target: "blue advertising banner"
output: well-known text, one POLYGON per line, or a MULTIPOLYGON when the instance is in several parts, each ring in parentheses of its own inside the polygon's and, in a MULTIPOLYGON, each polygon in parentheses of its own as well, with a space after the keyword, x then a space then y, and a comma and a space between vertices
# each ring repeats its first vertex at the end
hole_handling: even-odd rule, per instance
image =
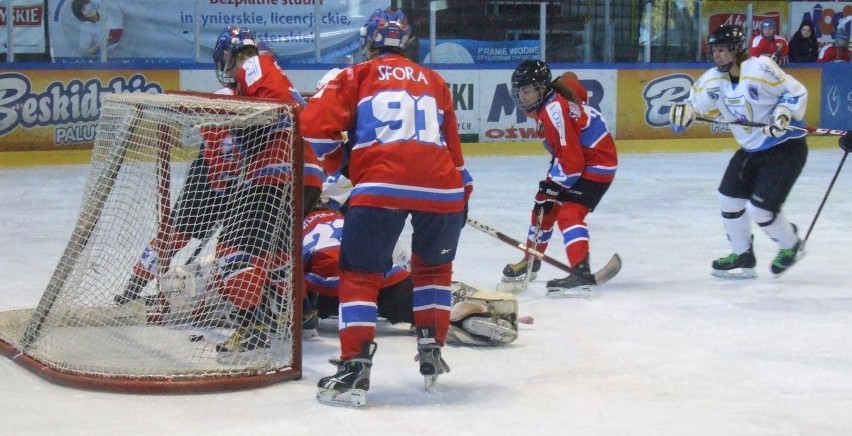
POLYGON ((420 61, 430 63, 514 63, 529 59, 539 59, 541 51, 539 40, 489 41, 462 39, 442 39, 436 41, 434 52, 431 52, 431 41, 420 41, 420 53, 424 54, 420 61))
POLYGON ((387 1, 373 0, 321 0, 318 6, 314 0, 140 0, 132 1, 78 0, 48 0, 50 31, 50 43, 54 59, 61 62, 76 62, 100 59, 101 46, 106 45, 108 60, 170 60, 195 61, 196 41, 201 48, 201 61, 211 59, 213 46, 219 33, 226 27, 232 25, 246 27, 254 31, 259 41, 263 43, 285 62, 315 62, 316 42, 318 33, 321 47, 321 63, 343 63, 356 54, 360 44, 360 28, 375 9, 387 7, 387 1))
POLYGON ((822 88, 821 117, 819 127, 842 130, 852 130, 852 83, 849 79, 852 72, 852 64, 846 63, 830 63, 823 66, 822 75, 822 88))

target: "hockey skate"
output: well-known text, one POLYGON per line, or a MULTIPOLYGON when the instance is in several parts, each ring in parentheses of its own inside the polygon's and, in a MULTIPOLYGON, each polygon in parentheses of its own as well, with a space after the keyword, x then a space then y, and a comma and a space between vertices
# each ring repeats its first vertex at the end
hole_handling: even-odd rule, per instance
POLYGON ((316 337, 319 335, 318 330, 318 309, 317 309, 319 295, 312 291, 303 301, 302 322, 302 339, 311 339, 316 337))
MULTIPOLYGON (((523 282, 527 273, 529 260, 528 258, 525 258, 516 263, 508 264, 504 267, 502 281, 507 283, 516 282, 523 282)), ((537 276, 537 272, 541 269, 541 259, 534 259, 532 265, 530 276, 530 280, 534 280, 537 276)))
POLYGON ((434 331, 430 328, 417 328, 417 335, 418 353, 414 359, 420 363, 420 372, 424 377, 424 386, 427 391, 431 391, 439 375, 450 372, 450 368, 446 363, 441 356, 441 350, 442 346, 434 339, 434 331))
POLYGON ((318 390, 316 398, 320 403, 349 407, 363 407, 366 403, 366 394, 370 386, 370 374, 372 363, 372 359, 378 345, 374 342, 369 342, 364 344, 361 354, 350 360, 344 361, 332 358, 329 362, 337 366, 337 374, 321 378, 318 383, 318 390))
POLYGON ((792 248, 779 250, 771 265, 771 272, 775 275, 775 279, 781 276, 801 258, 804 254, 803 242, 800 238, 792 248))
POLYGON ((578 263, 574 268, 575 272, 564 278, 551 280, 547 282, 547 292, 546 296, 550 298, 591 298, 592 295, 591 286, 595 284, 595 278, 591 273, 587 255, 584 260, 578 263))
POLYGON ((122 294, 113 296, 114 300, 117 305, 123 305, 131 301, 139 299, 144 288, 147 285, 148 281, 133 274, 128 282, 122 294))
POLYGON ((755 258, 752 244, 746 252, 739 254, 732 253, 725 257, 720 258, 712 262, 712 269, 711 274, 716 277, 724 278, 747 279, 756 277, 756 273, 754 269, 756 265, 756 258, 755 258))
POLYGON ((217 354, 217 361, 222 364, 228 364, 241 363, 248 359, 255 359, 266 353, 271 346, 272 341, 268 332, 268 326, 262 325, 256 325, 248 327, 238 327, 227 340, 215 346, 217 354))

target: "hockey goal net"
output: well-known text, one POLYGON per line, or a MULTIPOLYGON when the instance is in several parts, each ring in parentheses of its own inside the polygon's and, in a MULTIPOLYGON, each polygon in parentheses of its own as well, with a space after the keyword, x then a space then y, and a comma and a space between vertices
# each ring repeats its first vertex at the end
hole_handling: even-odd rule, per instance
POLYGON ((103 102, 81 207, 72 235, 36 308, 0 312, 0 351, 53 382, 82 388, 145 393, 218 391, 258 387, 301 376, 301 260, 302 144, 296 127, 296 108, 266 100, 187 93, 145 94, 109 94, 103 102), (231 280, 228 293, 221 291, 227 275, 243 271, 248 264, 264 272, 244 290, 231 280), (250 317, 251 331, 262 336, 251 343, 236 333, 247 323, 234 317, 236 312, 250 317), (274 190, 257 188, 274 184, 274 190))

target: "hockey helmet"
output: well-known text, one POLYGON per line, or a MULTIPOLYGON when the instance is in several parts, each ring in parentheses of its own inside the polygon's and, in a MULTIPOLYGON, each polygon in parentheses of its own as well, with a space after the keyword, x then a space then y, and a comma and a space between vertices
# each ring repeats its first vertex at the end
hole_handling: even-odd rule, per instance
MULTIPOLYGON (((738 25, 725 25, 712 32, 707 39, 710 60, 713 59, 712 52, 715 46, 726 46, 732 54, 736 57, 745 51, 744 46, 745 38, 743 28, 738 25)), ((716 69, 721 72, 728 72, 734 62, 730 62, 722 66, 717 65, 716 69)))
POLYGON ((373 50, 400 50, 404 49, 409 40, 412 30, 407 18, 401 10, 388 9, 376 9, 371 15, 364 26, 359 30, 362 38, 362 53, 365 59, 370 59, 373 50))
POLYGON ((217 78, 223 86, 232 86, 234 81, 227 72, 234 66, 235 60, 235 54, 246 47, 250 46, 257 47, 256 39, 252 31, 246 28, 242 28, 235 26, 228 26, 220 34, 215 45, 213 55, 217 78))
POLYGON ((511 76, 511 95, 517 106, 526 113, 533 112, 539 109, 543 103, 553 94, 552 81, 552 75, 549 67, 545 62, 538 60, 527 60, 520 63, 511 76), (530 91, 536 91, 532 94, 530 91))

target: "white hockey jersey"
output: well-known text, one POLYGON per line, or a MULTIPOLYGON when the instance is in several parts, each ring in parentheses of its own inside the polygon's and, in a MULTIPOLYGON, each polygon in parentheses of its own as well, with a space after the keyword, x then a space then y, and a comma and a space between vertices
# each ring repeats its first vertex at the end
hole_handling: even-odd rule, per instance
MULTIPOLYGON (((766 56, 748 58, 741 64, 739 81, 736 85, 732 84, 728 72, 718 72, 715 68, 706 71, 692 86, 688 101, 692 104, 697 116, 723 122, 741 121, 768 124, 776 106, 784 106, 790 109, 793 116, 791 126, 804 126, 803 119, 807 104, 808 91, 799 81, 784 72, 776 63, 766 56)), ((752 127, 729 124, 732 134, 743 149, 750 151, 765 150, 789 139, 803 137, 807 132, 796 130, 788 130, 784 136, 777 138, 765 135, 759 127, 752 127)))

